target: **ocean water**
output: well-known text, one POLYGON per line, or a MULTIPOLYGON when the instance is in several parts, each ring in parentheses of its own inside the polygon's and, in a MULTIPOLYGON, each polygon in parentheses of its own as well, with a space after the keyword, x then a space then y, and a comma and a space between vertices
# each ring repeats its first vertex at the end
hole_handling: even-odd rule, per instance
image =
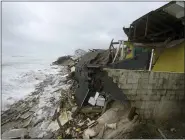
POLYGON ((53 74, 57 74, 61 69, 57 66, 51 66, 51 63, 56 60, 58 56, 49 57, 49 56, 45 57, 30 55, 3 55, 2 60, 2 107, 1 107, 3 111, 9 108, 10 105, 21 99, 23 99, 32 92, 34 91, 36 85, 43 81, 49 75, 53 74))

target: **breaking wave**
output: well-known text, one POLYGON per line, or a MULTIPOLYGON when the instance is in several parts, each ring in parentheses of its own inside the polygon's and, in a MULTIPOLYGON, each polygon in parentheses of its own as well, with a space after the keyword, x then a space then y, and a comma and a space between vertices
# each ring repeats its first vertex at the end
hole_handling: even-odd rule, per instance
MULTIPOLYGON (((34 91, 37 85, 50 77, 50 80, 55 79, 58 73, 61 72, 62 67, 60 66, 50 66, 50 65, 52 61, 44 61, 40 59, 35 59, 27 58, 23 56, 12 56, 13 59, 9 59, 8 62, 4 62, 2 66, 2 111, 7 110, 10 106, 11 105, 17 101, 23 99, 28 95, 34 91)), ((65 69, 63 72, 64 72, 65 75, 65 69)))

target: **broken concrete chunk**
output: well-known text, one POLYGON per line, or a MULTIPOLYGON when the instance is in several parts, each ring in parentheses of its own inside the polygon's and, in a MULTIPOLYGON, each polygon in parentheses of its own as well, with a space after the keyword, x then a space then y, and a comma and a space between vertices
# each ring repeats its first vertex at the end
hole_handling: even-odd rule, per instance
POLYGON ((94 106, 95 106, 96 102, 96 100, 92 97, 90 97, 88 103, 94 106))
POLYGON ((89 128, 90 128, 98 124, 98 122, 93 120, 94 121, 92 121, 87 124, 89 128))
POLYGON ((38 106, 35 106, 31 108, 30 111, 32 112, 36 112, 38 110, 38 106))
POLYGON ((79 123, 77 125, 81 127, 82 126, 84 125, 84 122, 79 123))
POLYGON ((31 117, 26 119, 23 123, 23 126, 24 128, 28 126, 31 122, 33 117, 31 115, 31 117))
POLYGON ((19 128, 21 129, 15 129, 9 130, 3 133, 2 136, 3 139, 9 139, 24 138, 25 136, 29 136, 28 135, 27 129, 23 128, 19 128))
POLYGON ((95 97, 94 96, 95 102, 99 96, 99 92, 96 92, 95 97))
POLYGON ((111 123, 113 124, 105 124, 105 128, 116 129, 117 125, 116 123, 111 123))
MULTIPOLYGON (((41 124, 36 125, 38 126, 32 127, 29 131, 29 136, 32 138, 39 138, 39 136, 43 135, 43 131, 40 129, 41 125, 41 124)), ((41 137, 40 136, 40 138, 41 138, 41 137)))
POLYGON ((75 66, 74 66, 72 67, 71 68, 71 72, 75 72, 75 66))
POLYGON ((69 121, 68 115, 66 111, 64 111, 64 113, 63 111, 59 117, 60 124, 63 126, 65 124, 69 121))
POLYGON ((50 139, 55 135, 51 132, 47 132, 47 134, 43 136, 42 140, 43 139, 50 139))
POLYGON ((67 111, 68 120, 72 120, 72 113, 69 111, 67 111))
POLYGON ((101 116, 100 115, 100 119, 99 117, 97 121, 99 122, 97 123, 103 124, 108 123, 106 124, 116 123, 119 119, 120 115, 119 117, 117 111, 118 113, 118 109, 116 108, 112 108, 108 110, 101 116))
POLYGON ((89 121, 89 123, 87 125, 89 126, 94 123, 95 123, 95 120, 91 120, 93 121, 89 121))
POLYGON ((59 129, 60 128, 56 119, 55 121, 53 121, 49 124, 48 129, 49 130, 53 132, 59 129))
POLYGON ((29 111, 20 116, 20 118, 25 119, 26 119, 35 112, 31 112, 29 111))
POLYGON ((65 132, 66 134, 70 134, 70 129, 72 128, 68 128, 65 132))
POLYGON ((71 112, 74 113, 77 109, 79 107, 76 106, 72 108, 71 112))
POLYGON ((20 118, 21 114, 19 114, 16 118, 15 120, 18 120, 20 118))
POLYGON ((33 122, 33 126, 35 126, 42 122, 43 120, 44 122, 44 117, 40 118, 36 118, 32 120, 33 122))
POLYGON ((87 129, 84 131, 83 138, 84 139, 91 139, 89 138, 97 135, 97 131, 96 133, 93 129, 87 129))
POLYGON ((97 99, 96 104, 98 106, 104 106, 105 102, 105 98, 104 97, 100 97, 100 95, 97 99))

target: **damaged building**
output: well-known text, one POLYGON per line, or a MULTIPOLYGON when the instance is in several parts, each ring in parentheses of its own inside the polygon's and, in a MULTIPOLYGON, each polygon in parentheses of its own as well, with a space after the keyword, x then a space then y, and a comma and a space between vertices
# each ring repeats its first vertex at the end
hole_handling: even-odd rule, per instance
POLYGON ((92 50, 83 56, 76 66, 75 75, 79 85, 76 91, 76 97, 78 106, 86 105, 90 103, 95 105, 95 100, 93 104, 90 100, 91 98, 100 95, 104 98, 103 106, 111 99, 120 101, 123 103, 128 103, 131 108, 136 108, 136 111, 142 118, 147 119, 168 118, 168 116, 177 116, 185 114, 184 105, 185 105, 184 84, 184 23, 185 25, 184 16, 184 2, 177 2, 173 1, 153 11, 152 11, 132 22, 129 28, 123 27, 123 30, 128 37, 128 40, 120 40, 117 42, 111 41, 110 45, 108 50, 92 50), (118 45, 117 49, 114 45, 118 45))

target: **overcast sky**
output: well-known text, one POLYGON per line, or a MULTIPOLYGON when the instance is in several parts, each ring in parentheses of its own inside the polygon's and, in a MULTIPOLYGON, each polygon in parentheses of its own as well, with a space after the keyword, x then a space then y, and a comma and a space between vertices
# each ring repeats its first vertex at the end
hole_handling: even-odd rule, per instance
POLYGON ((168 2, 86 2, 88 3, 82 2, 35 2, 3 2, 2 7, 2 30, 3 52, 4 54, 9 53, 16 55, 22 53, 31 53, 49 55, 54 55, 58 56, 73 53, 75 49, 80 48, 84 49, 93 48, 108 48, 109 45, 112 38, 116 40, 123 39, 127 39, 126 36, 122 30, 123 26, 127 27, 136 19, 150 11, 156 9, 168 2))

